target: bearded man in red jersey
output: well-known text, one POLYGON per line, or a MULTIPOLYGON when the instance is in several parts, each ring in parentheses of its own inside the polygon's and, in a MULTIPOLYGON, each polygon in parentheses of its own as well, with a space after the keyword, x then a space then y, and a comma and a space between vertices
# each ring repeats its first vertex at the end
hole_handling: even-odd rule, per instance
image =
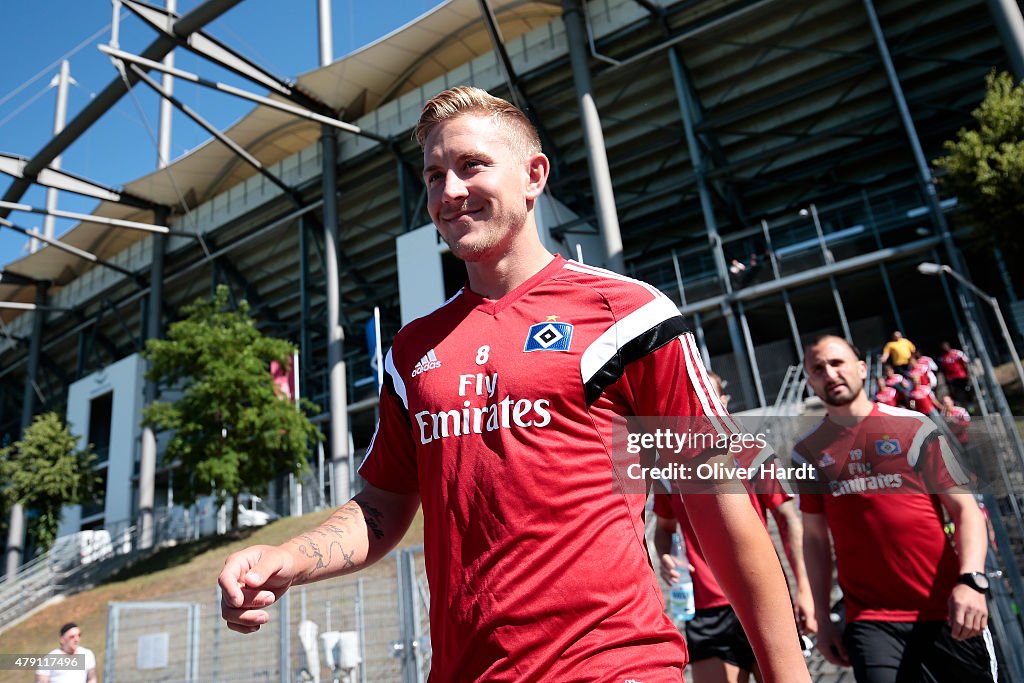
POLYGON ((828 619, 818 619, 818 648, 831 663, 853 667, 857 683, 993 683, 996 679, 994 648, 987 624, 986 526, 983 514, 973 496, 965 488, 969 475, 960 467, 941 429, 923 414, 870 401, 863 390, 868 368, 853 345, 841 337, 823 335, 805 349, 805 366, 810 386, 825 404, 827 416, 794 447, 794 460, 812 465, 818 474, 818 486, 799 495, 804 527, 804 556, 817 614, 828 614, 833 571, 833 542, 839 584, 843 591, 847 624, 841 633, 828 619), (943 510, 952 518, 956 529, 955 547, 945 535, 943 510))

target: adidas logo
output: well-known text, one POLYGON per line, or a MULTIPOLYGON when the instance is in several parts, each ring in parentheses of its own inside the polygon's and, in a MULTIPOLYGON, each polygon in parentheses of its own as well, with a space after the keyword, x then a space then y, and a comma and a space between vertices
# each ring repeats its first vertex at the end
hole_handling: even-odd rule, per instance
POLYGON ((427 371, 441 367, 442 363, 436 357, 434 349, 430 349, 416 364, 411 374, 412 378, 427 371))

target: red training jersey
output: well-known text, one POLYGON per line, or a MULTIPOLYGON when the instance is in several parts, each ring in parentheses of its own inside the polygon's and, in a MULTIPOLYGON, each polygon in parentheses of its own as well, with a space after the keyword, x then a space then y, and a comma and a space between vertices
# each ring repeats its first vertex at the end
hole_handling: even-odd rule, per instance
POLYGON ((867 620, 905 622, 947 619, 947 600, 959 574, 957 556, 943 529, 944 519, 938 496, 933 494, 966 484, 968 479, 936 425, 928 418, 916 412, 875 403, 870 417, 839 423, 827 417, 795 446, 794 460, 813 464, 819 476, 819 485, 826 485, 830 493, 801 493, 798 504, 804 513, 824 514, 834 542, 839 584, 843 591, 848 621, 867 620))
POLYGON ((880 389, 876 392, 874 400, 879 403, 885 404, 891 406, 898 406, 899 398, 895 388, 891 386, 887 386, 884 388, 880 389))
POLYGON ((906 380, 901 374, 895 373, 886 377, 885 378, 885 382, 888 387, 894 387, 901 386, 906 384, 906 380))
POLYGON ((359 472, 373 485, 390 491, 420 494, 423 507, 426 570, 429 583, 433 681, 492 681, 603 680, 681 681, 686 654, 682 637, 664 613, 664 600, 649 561, 644 533, 645 495, 626 494, 614 486, 623 473, 613 468, 612 424, 623 416, 702 416, 710 411, 709 381, 692 337, 684 331, 678 308, 651 285, 557 257, 547 266, 500 300, 488 300, 465 288, 436 311, 403 327, 387 355, 378 427, 359 472))
POLYGON ((933 412, 937 411, 935 398, 931 389, 926 386, 918 386, 909 394, 909 408, 923 414, 928 415, 933 412))
POLYGON ((938 365, 947 380, 955 380, 966 379, 968 376, 968 360, 966 354, 962 351, 958 349, 951 349, 950 351, 941 355, 938 359, 938 365))
POLYGON ((916 360, 910 374, 918 377, 922 386, 934 387, 938 381, 934 373, 938 368, 934 360, 927 356, 922 355, 916 360))

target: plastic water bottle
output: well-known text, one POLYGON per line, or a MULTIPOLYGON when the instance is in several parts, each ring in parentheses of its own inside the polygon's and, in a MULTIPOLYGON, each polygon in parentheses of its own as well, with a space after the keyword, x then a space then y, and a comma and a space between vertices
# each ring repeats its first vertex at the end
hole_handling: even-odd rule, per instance
POLYGON ((692 619, 695 614, 695 604, 692 579, 688 569, 689 564, 684 552, 681 535, 677 533, 672 536, 671 555, 675 562, 676 569, 680 576, 672 585, 669 592, 669 605, 670 617, 677 626, 692 619))

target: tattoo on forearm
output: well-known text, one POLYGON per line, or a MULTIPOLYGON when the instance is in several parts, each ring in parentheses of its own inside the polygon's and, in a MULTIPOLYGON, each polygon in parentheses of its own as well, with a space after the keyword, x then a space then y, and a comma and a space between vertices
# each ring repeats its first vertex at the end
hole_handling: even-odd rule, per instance
POLYGON ((302 534, 300 537, 306 544, 298 543, 298 551, 304 556, 316 559, 316 565, 313 570, 325 568, 324 557, 318 545, 309 534, 302 534))
POLYGON ((301 535, 290 542, 296 545, 300 555, 313 559, 317 562, 310 572, 310 576, 330 570, 332 562, 335 557, 335 550, 339 551, 343 559, 342 568, 346 569, 354 566, 353 558, 355 553, 354 549, 346 551, 339 538, 344 535, 344 530, 340 525, 334 524, 329 521, 313 532, 301 535), (315 539, 312 534, 319 534, 325 538, 320 541, 315 539), (321 546, 325 544, 326 550, 321 546))
POLYGON ((346 549, 341 539, 350 533, 349 524, 362 518, 368 530, 379 540, 385 535, 382 527, 383 513, 371 505, 355 498, 340 508, 323 524, 313 532, 303 534, 291 540, 300 555, 315 560, 315 565, 310 572, 310 577, 332 570, 332 561, 338 560, 335 551, 341 556, 341 569, 349 569, 355 567, 355 548, 346 549))
POLYGON ((343 569, 354 566, 352 559, 355 550, 347 551, 338 540, 331 540, 327 542, 326 557, 318 542, 309 534, 304 534, 291 542, 297 544, 298 552, 302 555, 316 560, 316 564, 310 572, 310 578, 317 573, 321 573, 330 569, 336 547, 343 558, 343 569))

